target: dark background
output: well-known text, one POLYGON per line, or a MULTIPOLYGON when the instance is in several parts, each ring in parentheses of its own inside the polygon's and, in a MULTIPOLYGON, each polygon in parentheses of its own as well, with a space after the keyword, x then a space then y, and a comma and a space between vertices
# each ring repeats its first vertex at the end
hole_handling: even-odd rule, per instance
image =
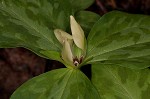
MULTIPOLYGON (((56 61, 48 60, 42 58, 27 50, 23 48, 12 48, 8 49, 0 49, 0 99, 9 99, 10 96, 15 90, 17 88, 23 83, 29 79, 42 73, 55 69, 64 67, 62 64, 56 61)), ((130 13, 139 14, 143 14, 150 15, 150 0, 95 0, 94 4, 90 7, 87 10, 95 12, 100 15, 102 15, 110 11, 114 10, 118 10, 130 13)), ((82 69, 89 78, 90 78, 90 67, 89 65, 87 69, 87 66, 85 71, 84 66, 82 69)))

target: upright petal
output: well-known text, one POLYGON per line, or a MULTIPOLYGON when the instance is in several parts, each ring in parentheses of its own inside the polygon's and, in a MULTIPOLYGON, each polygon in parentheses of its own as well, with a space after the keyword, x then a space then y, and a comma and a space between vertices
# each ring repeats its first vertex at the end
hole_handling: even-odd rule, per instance
POLYGON ((85 47, 84 44, 85 46, 84 42, 85 44, 84 40, 85 40, 84 32, 80 26, 76 21, 73 16, 70 16, 70 21, 71 27, 72 35, 74 42, 77 46, 78 47, 82 49, 83 51, 85 47))
POLYGON ((55 35, 58 40, 62 45, 63 43, 66 39, 68 40, 72 40, 73 39, 71 35, 64 31, 60 29, 55 29, 54 32, 55 35))
POLYGON ((63 44, 63 47, 61 55, 62 53, 62 59, 69 64, 73 65, 73 55, 71 49, 71 47, 68 41, 66 39, 63 44))

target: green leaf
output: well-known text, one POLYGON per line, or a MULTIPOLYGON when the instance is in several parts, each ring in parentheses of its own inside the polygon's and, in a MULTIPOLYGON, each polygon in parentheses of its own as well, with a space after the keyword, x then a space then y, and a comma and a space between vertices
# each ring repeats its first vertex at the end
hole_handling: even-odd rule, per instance
MULTIPOLYGON (((0 0, 0 48, 17 47, 24 47, 33 51, 37 54, 44 57, 46 56, 40 53, 42 51, 54 51, 58 52, 60 51, 62 47, 54 35, 53 30, 57 28, 59 28, 65 30, 69 27, 69 16, 72 15, 78 11, 86 8, 92 4, 93 0, 81 0, 77 0, 73 1, 67 0, 0 0), (83 4, 82 2, 87 2, 83 4)), ((48 58, 50 57, 45 57, 48 58)))
POLYGON ((67 11, 72 12, 70 11, 74 12, 82 10, 88 8, 92 3, 93 5, 94 0, 56 0, 59 1, 62 5, 66 5, 64 6, 63 7, 64 11, 67 11), (70 8, 72 9, 69 9, 70 8))
POLYGON ((61 56, 59 52, 53 51, 40 51, 41 54, 45 55, 45 57, 49 57, 47 58, 55 60, 62 62, 63 62, 62 58, 59 56, 61 56))
POLYGON ((90 33, 88 37, 88 45, 87 58, 86 60, 90 59, 91 60, 87 63, 101 62, 101 64, 115 64, 126 67, 135 68, 145 68, 150 66, 150 20, 150 16, 140 15, 129 14, 117 11, 113 11, 101 17, 99 21, 95 24, 90 33))
POLYGON ((10 99, 99 99, 99 95, 97 91, 93 86, 87 77, 80 71, 76 69, 71 69, 63 68, 65 69, 60 69, 51 71, 36 77, 28 81, 19 88, 14 92, 10 99))
POLYGON ((81 11, 77 13, 76 13, 75 17, 76 15, 76 19, 83 29, 86 36, 88 36, 89 33, 94 24, 97 22, 100 17, 98 14, 88 11, 81 11))
POLYGON ((92 81, 94 85, 95 85, 98 90, 100 95, 101 95, 102 99, 149 99, 150 97, 150 69, 143 69, 139 70, 131 69, 124 67, 117 66, 113 65, 104 65, 95 64, 92 68, 92 81))

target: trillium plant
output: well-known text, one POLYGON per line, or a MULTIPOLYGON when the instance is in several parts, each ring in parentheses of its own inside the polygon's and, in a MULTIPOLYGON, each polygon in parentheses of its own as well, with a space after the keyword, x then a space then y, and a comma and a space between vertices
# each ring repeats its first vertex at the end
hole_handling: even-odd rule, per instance
POLYGON ((22 84, 12 95, 9 99, 150 99, 150 26, 150 16, 135 14, 130 14, 118 11, 113 11, 101 16, 95 13, 89 11, 85 11, 95 0, 0 0, 0 48, 23 47, 32 51, 41 57, 58 61, 64 64, 67 68, 62 68, 50 71, 35 77, 22 84), (89 78, 79 69, 82 67, 86 69, 87 64, 91 64, 91 78, 89 78))
POLYGON ((84 32, 80 26, 76 21, 73 16, 70 16, 70 22, 72 34, 72 36, 64 31, 60 29, 55 29, 54 32, 56 37, 63 46, 61 54, 61 56, 64 61, 65 65, 69 67, 69 66, 73 66, 71 67, 74 68, 79 67, 83 60, 86 54, 86 40, 84 34, 84 32))

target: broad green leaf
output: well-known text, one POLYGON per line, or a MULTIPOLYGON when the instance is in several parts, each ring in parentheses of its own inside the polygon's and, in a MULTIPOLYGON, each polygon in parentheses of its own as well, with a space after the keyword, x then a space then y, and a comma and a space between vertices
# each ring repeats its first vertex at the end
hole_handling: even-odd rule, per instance
POLYGON ((92 81, 94 85, 95 85, 99 92, 99 95, 100 93, 102 99, 149 99, 150 97, 150 69, 143 69, 139 70, 131 69, 124 67, 122 67, 114 65, 104 65, 95 64, 92 68, 92 81))
POLYGON ((88 11, 81 11, 75 14, 76 18, 76 19, 83 29, 86 36, 88 35, 90 31, 93 26, 98 20, 100 17, 98 14, 88 11))
POLYGON ((99 21, 95 24, 90 33, 88 37, 88 43, 87 60, 92 59, 87 63, 102 62, 100 63, 111 64, 116 64, 122 66, 133 68, 145 68, 150 66, 150 16, 140 15, 129 14, 117 11, 113 11, 101 17, 99 21))
POLYGON ((44 54, 46 58, 47 57, 50 59, 56 60, 62 62, 63 62, 62 58, 59 56, 61 56, 59 52, 53 51, 40 51, 40 52, 43 56, 44 54))
MULTIPOLYGON (((40 55, 44 57, 46 56, 40 53, 42 51, 55 51, 59 52, 62 47, 54 35, 53 31, 55 28, 59 28, 65 30, 69 27, 69 16, 72 15, 78 11, 86 8, 92 4, 93 0, 77 0, 73 1, 67 0, 0 0, 0 48, 17 47, 24 47, 31 50, 40 55), (87 2, 83 4, 82 2, 86 2, 85 1, 87 2)), ((50 57, 45 57, 48 58, 50 57)))
MULTIPOLYGON (((59 1, 62 5, 66 5, 64 6, 63 7, 64 11, 66 11, 73 12, 82 10, 88 8, 92 3, 93 5, 94 0, 56 0, 59 1), (69 9, 70 8, 72 9, 69 9)), ((49 0, 49 1, 50 1, 51 0, 49 0)))
POLYGON ((89 80, 80 70, 75 69, 71 69, 63 68, 65 69, 60 69, 51 71, 36 77, 28 81, 19 88, 14 92, 10 99, 99 99, 99 95, 97 91, 93 86, 89 80))

